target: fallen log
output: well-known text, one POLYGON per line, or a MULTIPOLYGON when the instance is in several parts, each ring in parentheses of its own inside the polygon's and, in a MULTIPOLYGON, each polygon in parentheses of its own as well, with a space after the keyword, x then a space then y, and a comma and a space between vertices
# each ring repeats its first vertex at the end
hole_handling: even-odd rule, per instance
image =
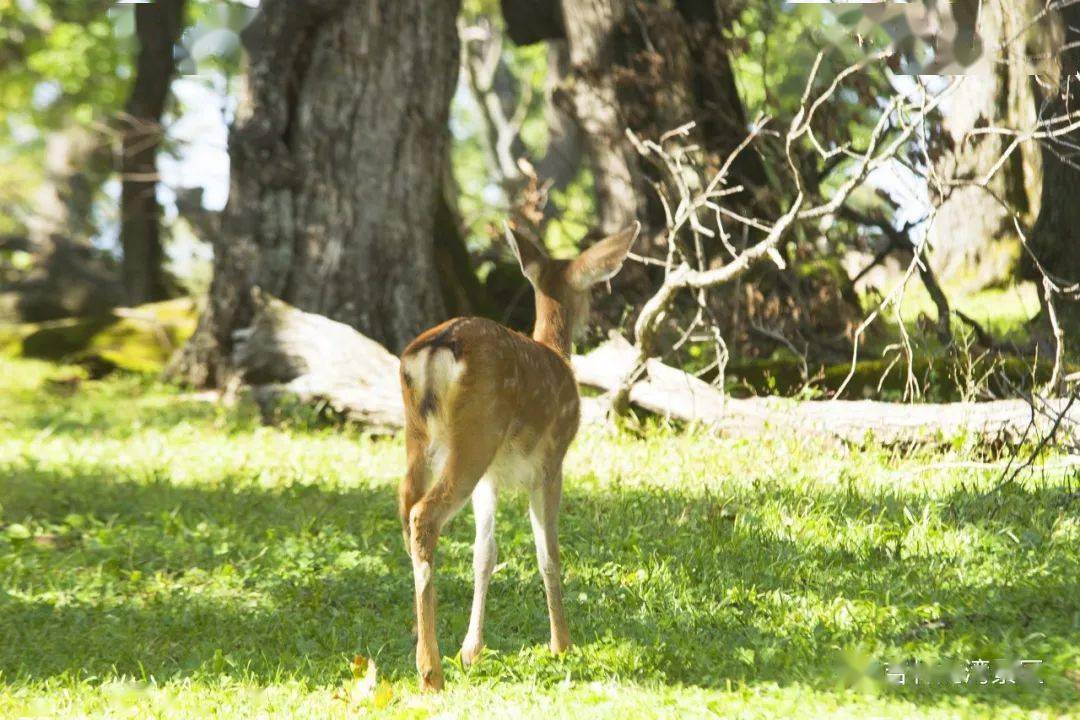
MULTIPOLYGON (((940 442, 964 435, 1014 442, 1026 436, 1032 440, 1042 437, 1058 422, 1060 437, 1077 439, 1080 422, 1080 401, 1071 407, 1066 399, 1052 399, 1033 406, 1021 399, 979 403, 903 404, 862 400, 799 401, 778 397, 735 399, 689 374, 652 359, 646 365, 644 376, 633 385, 628 398, 633 405, 666 418, 705 425, 732 436, 779 432, 832 437, 851 442, 914 443, 940 442)), ((394 432, 404 424, 398 380, 398 359, 383 347, 348 326, 314 314, 303 312, 257 290, 253 325, 237 333, 234 361, 260 404, 272 404, 286 393, 308 403, 324 403, 346 418, 381 432, 394 432)), ((580 384, 611 392, 634 364, 635 350, 622 336, 614 336, 592 352, 571 358, 580 384)), ((604 422, 607 399, 590 397, 583 400, 583 421, 604 422)))
MULTIPOLYGON (((777 431, 832 437, 859 444, 871 439, 887 444, 940 442, 965 435, 1010 442, 1043 437, 1057 424, 1061 438, 1080 440, 1080 401, 1072 405, 1068 398, 1047 399, 1033 404, 1021 399, 978 402, 907 404, 865 400, 852 401, 842 400, 799 401, 781 397, 729 398, 716 388, 687 373, 653 359, 646 363, 645 377, 633 385, 629 396, 632 404, 666 418, 709 425, 729 435, 748 435, 777 431)), ((633 366, 635 354, 632 344, 615 334, 587 356, 575 356, 573 360, 579 382, 611 392, 633 366)))
POLYGON ((393 432, 403 427, 404 417, 398 378, 399 359, 381 345, 344 324, 316 314, 304 312, 256 288, 253 292, 255 311, 251 325, 234 333, 233 361, 264 412, 288 394, 305 403, 325 404, 350 421, 359 423, 375 432, 393 432))

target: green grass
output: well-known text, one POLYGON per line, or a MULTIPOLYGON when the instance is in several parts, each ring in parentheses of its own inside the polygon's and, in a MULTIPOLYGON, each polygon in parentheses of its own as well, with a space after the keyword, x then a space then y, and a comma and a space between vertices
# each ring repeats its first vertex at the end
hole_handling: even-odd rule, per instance
MULTIPOLYGON (((1030 338, 1028 324, 1040 311, 1039 288, 1033 282, 1021 282, 1002 287, 986 288, 974 291, 966 290, 955 284, 947 284, 943 289, 953 310, 961 312, 977 322, 999 342, 1014 342, 1021 346, 1030 338)), ((904 294, 901 313, 910 334, 932 336, 932 332, 920 331, 917 318, 923 314, 932 324, 937 318, 937 310, 925 288, 916 277, 910 280, 904 294)), ((884 323, 895 330, 896 322, 895 311, 890 307, 883 316, 884 323)), ((959 333, 967 330, 966 325, 958 318, 954 317, 952 321, 955 331, 959 333)), ((868 309, 876 306, 881 297, 876 295, 872 298, 863 298, 868 309)))
POLYGON ((642 437, 585 430, 568 457, 565 507, 561 527, 573 650, 558 658, 546 651, 546 615, 523 500, 509 495, 501 503, 497 530, 500 558, 488 601, 488 654, 470 671, 453 659, 464 634, 471 591, 471 519, 466 509, 440 542, 436 579, 448 691, 436 697, 417 694, 412 655, 412 578, 395 514, 393 488, 404 461, 400 440, 373 440, 353 431, 260 427, 246 406, 228 410, 192 400, 140 378, 63 382, 74 370, 28 361, 0 360, 0 717, 351 717, 376 711, 390 716, 661 717, 888 717, 1075 716, 1080 693, 1080 508, 1075 471, 1047 469, 986 495, 999 472, 965 467, 984 453, 962 441, 935 451, 858 450, 778 434, 747 442, 654 427, 642 437), (883 684, 885 661, 943 659, 1042 659, 1041 686, 945 685, 899 689, 883 684), (381 710, 336 699, 355 654, 374 657, 391 699, 381 710))

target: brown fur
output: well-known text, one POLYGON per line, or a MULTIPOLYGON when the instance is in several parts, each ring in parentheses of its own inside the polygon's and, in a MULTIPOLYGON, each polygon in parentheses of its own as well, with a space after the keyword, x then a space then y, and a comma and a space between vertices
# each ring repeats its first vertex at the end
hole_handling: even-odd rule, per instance
POLYGON ((442 687, 442 671, 435 631, 433 572, 435 547, 442 527, 472 495, 478 530, 474 558, 476 581, 472 618, 462 658, 471 663, 482 645, 483 609, 495 551, 491 525, 496 490, 515 484, 530 491, 530 511, 548 603, 552 650, 560 652, 570 645, 563 607, 557 539, 557 519, 562 480, 562 461, 579 425, 580 403, 575 379, 568 361, 572 333, 582 325, 588 313, 589 287, 617 271, 637 232, 636 226, 598 244, 573 261, 552 260, 526 241, 510 240, 535 291, 537 319, 532 338, 482 318, 456 318, 428 330, 415 339, 402 354, 401 381, 405 410, 407 470, 398 492, 404 539, 413 562, 416 586, 417 664, 425 690, 442 687), (482 477, 487 481, 482 492, 477 489, 482 477))

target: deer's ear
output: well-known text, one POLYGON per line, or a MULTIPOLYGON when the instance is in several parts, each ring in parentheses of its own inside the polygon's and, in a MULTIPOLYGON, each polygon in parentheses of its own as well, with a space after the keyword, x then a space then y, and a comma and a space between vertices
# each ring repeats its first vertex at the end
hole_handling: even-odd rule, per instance
POLYGON ((504 232, 507 241, 519 262, 523 274, 534 286, 538 283, 541 269, 547 260, 546 254, 532 240, 525 236, 518 236, 511 229, 508 224, 504 223, 504 232))
POLYGON ((641 228, 640 222, 636 222, 615 234, 600 241, 580 254, 571 264, 568 271, 568 282, 578 290, 583 291, 598 283, 609 279, 618 273, 641 228))

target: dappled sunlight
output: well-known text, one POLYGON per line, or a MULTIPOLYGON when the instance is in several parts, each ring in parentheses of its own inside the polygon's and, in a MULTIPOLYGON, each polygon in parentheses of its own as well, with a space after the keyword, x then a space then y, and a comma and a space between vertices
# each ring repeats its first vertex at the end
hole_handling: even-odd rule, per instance
MULTIPOLYGON (((447 663, 450 693, 424 708, 450 707, 470 687, 469 707, 495 692, 512 703, 518 686, 591 698, 598 709, 620 707, 637 693, 653 702, 682 687, 674 703, 759 692, 770 707, 783 708, 797 693, 824 707, 843 684, 838 652, 861 647, 878 664, 893 656, 926 658, 981 656, 1042 658, 1046 688, 885 695, 898 717, 908 701, 944 712, 955 703, 1010 702, 1018 708, 1064 708, 1075 691, 1064 671, 1076 664, 1077 524, 1069 519, 1077 499, 1065 471, 987 493, 995 474, 958 465, 896 482, 896 471, 948 457, 956 463, 963 449, 898 453, 778 437, 755 443, 654 428, 643 439, 588 430, 569 457, 561 529, 568 611, 575 648, 558 659, 546 651, 546 613, 523 497, 504 496, 497 520, 499 562, 489 593, 488 650, 474 669, 447 663), (628 695, 609 698, 610 681, 628 695)), ((374 658, 401 698, 395 706, 404 713, 412 701, 412 580, 395 509, 394 484, 403 461, 399 439, 372 440, 352 432, 256 427, 240 416, 200 408, 171 427, 72 429, 67 418, 110 414, 119 388, 90 382, 67 399, 53 432, 26 408, 6 400, 1 420, 10 430, 0 444, 2 492, 0 625, 12 630, 0 650, 0 671, 8 682, 53 694, 77 679, 86 680, 101 703, 129 691, 164 706, 185 686, 183 705, 210 695, 249 707, 278 706, 273 693, 284 692, 280 707, 336 709, 326 701, 354 653, 374 658)), ((449 524, 438 554, 439 630, 445 655, 453 657, 464 634, 471 591, 471 510, 449 524)), ((49 378, 29 373, 24 399, 49 378)))

